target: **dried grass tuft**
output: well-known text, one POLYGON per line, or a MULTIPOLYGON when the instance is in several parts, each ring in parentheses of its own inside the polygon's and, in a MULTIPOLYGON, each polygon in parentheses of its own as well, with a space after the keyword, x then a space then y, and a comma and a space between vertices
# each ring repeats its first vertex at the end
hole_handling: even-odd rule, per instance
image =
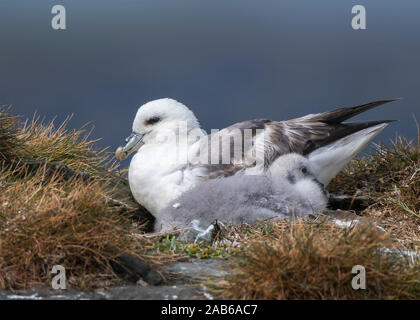
POLYGON ((110 286, 120 282, 110 266, 110 260, 123 253, 129 253, 140 257, 158 267, 176 258, 148 252, 153 250, 153 241, 143 235, 142 227, 129 218, 132 214, 128 208, 122 209, 114 203, 127 200, 123 196, 129 196, 124 188, 115 193, 115 187, 121 179, 112 172, 113 167, 108 160, 108 155, 105 150, 95 151, 93 143, 84 130, 66 130, 67 121, 56 128, 52 122, 45 125, 37 118, 21 126, 15 117, 9 116, 8 109, 2 108, 0 112, 0 146, 1 150, 0 181, 0 289, 21 290, 37 284, 51 286, 51 271, 54 265, 61 265, 65 267, 69 285, 74 288, 85 289, 110 286), (92 179, 83 181, 75 176, 69 179, 62 171, 51 172, 51 162, 60 162, 77 172, 87 172, 92 179), (36 166, 28 168, 29 164, 36 162, 36 166), (116 194, 122 195, 116 199, 116 194))
POLYGON ((396 254, 383 254, 383 248, 391 245, 389 235, 379 234, 376 228, 365 226, 352 229, 341 229, 331 224, 324 223, 319 225, 301 222, 295 223, 284 223, 280 225, 274 224, 268 238, 257 232, 249 240, 233 261, 233 275, 228 277, 222 288, 222 296, 231 299, 412 299, 420 297, 420 267, 417 260, 416 265, 410 265, 408 259, 396 254), (355 275, 351 272, 354 265, 361 265, 365 267, 366 273, 366 290, 354 290, 351 285, 352 279, 355 275))
POLYGON ((376 145, 377 152, 368 157, 354 160, 350 166, 339 174, 331 183, 328 188, 330 192, 352 195, 361 195, 369 197, 372 205, 360 213, 360 214, 373 220, 386 229, 392 231, 394 237, 400 239, 401 244, 410 247, 420 245, 420 129, 417 124, 418 136, 416 141, 410 140, 398 135, 392 142, 391 146, 376 145))
POLYGON ((0 106, 0 161, 2 161, 10 158, 13 156, 14 150, 18 149, 21 145, 20 141, 17 137, 17 130, 16 126, 17 122, 17 117, 10 115, 10 108, 5 106, 0 106))

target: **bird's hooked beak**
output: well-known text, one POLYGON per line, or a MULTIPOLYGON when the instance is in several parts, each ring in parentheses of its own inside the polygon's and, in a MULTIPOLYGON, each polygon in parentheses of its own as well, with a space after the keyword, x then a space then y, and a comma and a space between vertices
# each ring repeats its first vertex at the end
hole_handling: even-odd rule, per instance
POLYGON ((136 151, 144 144, 142 140, 143 140, 143 135, 139 133, 135 133, 133 132, 130 136, 125 139, 126 143, 124 147, 118 147, 115 153, 116 158, 120 161, 124 160, 132 153, 136 151))

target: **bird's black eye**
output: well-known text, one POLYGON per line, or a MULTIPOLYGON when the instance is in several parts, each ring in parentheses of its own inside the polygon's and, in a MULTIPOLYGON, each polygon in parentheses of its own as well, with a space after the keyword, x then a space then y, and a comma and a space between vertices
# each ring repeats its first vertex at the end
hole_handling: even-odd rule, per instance
POLYGON ((154 116, 156 117, 152 117, 148 119, 145 121, 145 125, 151 125, 156 123, 160 121, 161 120, 160 117, 154 116))
POLYGON ((307 168, 306 167, 302 167, 301 170, 302 173, 305 174, 308 172, 307 168))

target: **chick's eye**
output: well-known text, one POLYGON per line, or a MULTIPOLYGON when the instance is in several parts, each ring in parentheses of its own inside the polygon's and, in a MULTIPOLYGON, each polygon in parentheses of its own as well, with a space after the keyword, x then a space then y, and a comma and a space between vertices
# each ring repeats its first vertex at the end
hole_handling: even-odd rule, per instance
POLYGON ((305 174, 308 172, 307 168, 306 167, 302 167, 301 170, 302 173, 305 174))
POLYGON ((145 125, 151 125, 156 123, 160 121, 161 120, 160 117, 152 117, 150 118, 145 121, 145 125))

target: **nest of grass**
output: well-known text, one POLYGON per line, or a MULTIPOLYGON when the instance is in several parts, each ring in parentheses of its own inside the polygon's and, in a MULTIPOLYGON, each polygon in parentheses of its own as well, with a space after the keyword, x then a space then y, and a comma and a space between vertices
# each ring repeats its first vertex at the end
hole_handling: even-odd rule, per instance
POLYGON ((384 254, 384 248, 392 246, 388 234, 379 233, 377 228, 367 226, 344 230, 328 223, 316 224, 304 222, 272 224, 269 235, 256 229, 233 260, 233 275, 227 277, 225 282, 219 289, 222 297, 232 299, 412 299, 420 297, 420 267, 417 261, 414 265, 398 254, 384 254), (363 265, 366 271, 366 290, 354 290, 351 285, 353 276, 352 268, 356 265, 363 265))

